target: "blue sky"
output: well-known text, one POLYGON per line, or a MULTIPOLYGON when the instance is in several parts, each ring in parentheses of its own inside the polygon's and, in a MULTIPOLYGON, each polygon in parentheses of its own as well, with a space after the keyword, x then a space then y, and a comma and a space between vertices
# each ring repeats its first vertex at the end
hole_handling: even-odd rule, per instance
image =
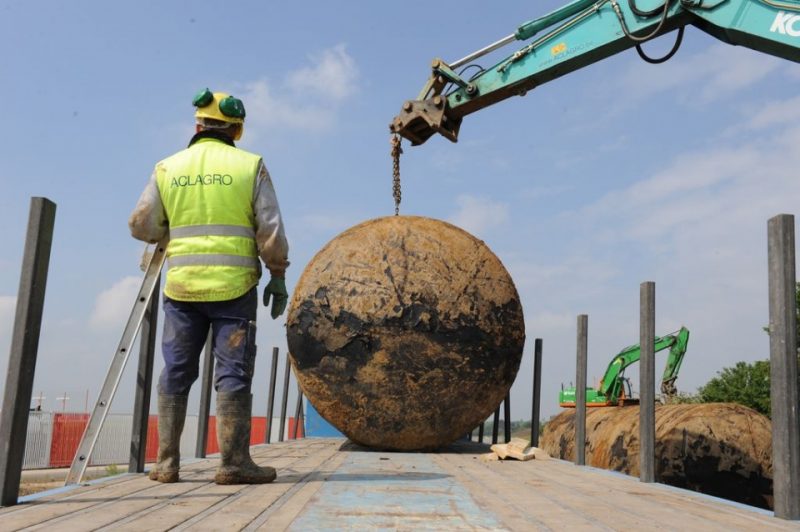
MULTIPOLYGON (((142 2, 110 5, 102 1, 0 3, 0 29, 3 115, 0 211, 0 367, 6 366, 30 196, 46 196, 59 204, 35 386, 47 409, 61 408, 54 399, 67 392, 69 409, 83 409, 86 389, 94 402, 139 284, 142 244, 130 238, 126 220, 156 161, 185 146, 193 128, 191 97, 202 86, 231 92, 244 100, 249 114, 241 146, 262 154, 273 177, 292 246, 288 284, 290 289, 313 254, 339 232, 360 221, 393 213, 388 125, 404 100, 413 98, 425 82, 432 57, 453 61, 514 31, 517 25, 563 4, 552 0, 537 2, 465 2, 439 13, 427 2, 142 2)), ((523 300, 529 341, 514 393, 512 417, 529 419, 532 338, 544 338, 543 416, 554 414, 559 385, 574 380, 575 324, 577 314, 589 314, 589 381, 595 382, 614 353, 637 340, 639 282, 657 282, 657 335, 685 325, 693 332, 678 388, 692 392, 726 366, 767 357, 766 219, 780 212, 794 213, 800 199, 800 96, 800 65, 719 42, 689 27, 681 51, 664 66, 645 65, 631 50, 465 118, 457 145, 436 137, 421 147, 404 146, 402 212, 449 220, 485 240, 512 273, 523 300)), ((273 322, 261 311, 255 404, 265 403, 270 346, 285 347, 283 319, 273 322)), ((132 362, 113 409, 126 412, 132 405, 132 362)), ((654 55, 672 45, 670 36, 646 46, 654 55)))

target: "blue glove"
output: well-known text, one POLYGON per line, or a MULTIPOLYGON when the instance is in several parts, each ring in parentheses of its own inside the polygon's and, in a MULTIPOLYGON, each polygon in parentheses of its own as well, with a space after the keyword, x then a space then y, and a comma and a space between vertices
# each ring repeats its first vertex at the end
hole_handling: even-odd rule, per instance
POLYGON ((288 294, 285 283, 285 279, 282 277, 272 277, 264 290, 263 297, 263 306, 270 306, 270 298, 272 297, 271 317, 276 320, 285 310, 288 299, 288 294))

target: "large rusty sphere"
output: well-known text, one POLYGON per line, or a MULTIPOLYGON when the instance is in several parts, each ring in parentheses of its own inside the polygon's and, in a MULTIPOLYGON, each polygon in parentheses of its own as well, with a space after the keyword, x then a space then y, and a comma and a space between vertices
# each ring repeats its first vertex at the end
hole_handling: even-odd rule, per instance
POLYGON ((524 321, 518 294, 507 270, 483 242, 449 223, 422 217, 398 216, 370 220, 347 230, 328 243, 308 264, 293 293, 287 320, 287 337, 292 363, 304 393, 322 416, 356 443, 380 449, 399 450, 429 450, 447 444, 469 432, 492 413, 506 395, 518 371, 524 343, 524 321))

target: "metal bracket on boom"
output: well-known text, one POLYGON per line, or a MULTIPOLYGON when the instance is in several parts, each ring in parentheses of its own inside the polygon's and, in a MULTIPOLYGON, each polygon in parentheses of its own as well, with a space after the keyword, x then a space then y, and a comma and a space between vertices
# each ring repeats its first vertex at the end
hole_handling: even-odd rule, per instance
POLYGON ((456 118, 450 115, 446 96, 442 94, 446 85, 453 83, 464 89, 470 95, 477 93, 475 85, 465 81, 459 76, 442 60, 437 58, 432 61, 432 74, 419 94, 416 100, 409 100, 404 103, 400 113, 395 117, 390 125, 390 131, 407 139, 415 146, 423 143, 434 134, 438 133, 453 142, 457 142, 458 133, 462 119, 461 117, 456 118))
POLYGON ((166 248, 169 241, 168 236, 156 245, 146 271, 134 305, 113 358, 96 404, 87 425, 65 481, 65 486, 72 485, 80 483, 90 460, 94 448, 107 415, 137 334, 141 326, 145 313, 149 306, 157 281, 166 258, 166 248))
POLYGON ((417 100, 405 102, 400 113, 390 125, 390 130, 394 133, 398 134, 410 141, 412 145, 418 145, 423 143, 434 134, 438 133, 453 142, 457 141, 458 133, 462 119, 449 117, 447 113, 448 108, 445 97, 438 95, 422 101, 417 100))

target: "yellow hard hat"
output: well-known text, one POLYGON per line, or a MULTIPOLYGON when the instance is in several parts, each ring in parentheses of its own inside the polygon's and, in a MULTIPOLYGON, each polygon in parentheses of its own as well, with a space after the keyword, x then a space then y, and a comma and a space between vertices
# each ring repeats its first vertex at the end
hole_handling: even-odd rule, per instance
POLYGON ((245 109, 242 101, 226 93, 218 92, 212 93, 207 87, 196 94, 192 103, 197 109, 195 115, 196 118, 208 118, 222 122, 240 124, 240 127, 234 140, 239 140, 242 134, 245 115, 245 109))

